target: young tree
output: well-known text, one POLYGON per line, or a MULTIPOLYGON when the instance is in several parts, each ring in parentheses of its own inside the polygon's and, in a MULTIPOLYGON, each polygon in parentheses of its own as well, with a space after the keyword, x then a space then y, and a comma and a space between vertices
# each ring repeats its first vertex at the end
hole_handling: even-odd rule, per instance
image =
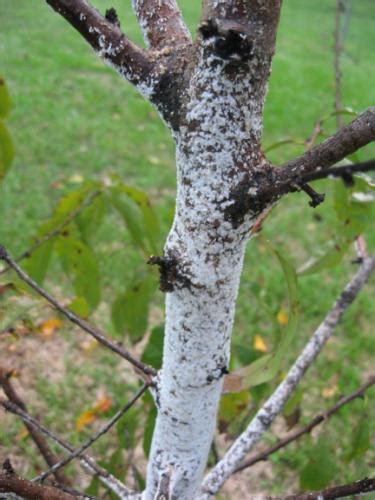
MULTIPOLYGON (((160 287, 166 294, 166 324, 162 370, 155 376, 147 372, 158 412, 151 448, 144 499, 163 498, 187 499, 212 497, 242 462, 246 455, 279 413, 305 371, 315 358, 345 310, 367 279, 375 264, 374 258, 365 258, 360 270, 338 300, 283 382, 257 414, 249 426, 201 485, 212 440, 224 377, 228 371, 232 327, 245 247, 270 209, 286 193, 303 190, 311 197, 310 205, 315 206, 322 201, 322 196, 314 191, 307 182, 332 175, 349 177, 352 172, 373 168, 373 163, 331 168, 337 162, 375 139, 375 108, 369 109, 322 143, 278 168, 267 160, 262 151, 261 139, 264 103, 274 50, 282 0, 203 0, 201 20, 196 40, 192 40, 175 0, 133 0, 134 8, 149 49, 141 49, 128 39, 121 30, 115 11, 111 8, 103 18, 86 0, 46 0, 48 4, 78 30, 103 60, 112 66, 151 101, 170 130, 176 146, 177 188, 175 217, 162 256, 151 256, 150 263, 160 267, 160 287)), ((122 498, 137 496, 123 491, 122 498)))

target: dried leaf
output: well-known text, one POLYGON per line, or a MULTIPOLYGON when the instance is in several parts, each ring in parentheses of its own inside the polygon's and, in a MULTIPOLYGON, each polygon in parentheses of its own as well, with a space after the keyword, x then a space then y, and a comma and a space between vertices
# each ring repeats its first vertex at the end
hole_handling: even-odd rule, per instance
POLYGON ((44 321, 39 325, 38 329, 41 334, 45 337, 48 338, 52 336, 55 331, 62 327, 63 323, 62 319, 56 318, 51 318, 44 321))
POLYGON ((326 387, 323 388, 321 392, 322 397, 326 399, 332 398, 332 397, 336 395, 338 391, 338 387, 337 384, 334 384, 334 385, 326 387))
POLYGON ((76 423, 76 430, 79 432, 85 427, 93 422, 94 422, 97 417, 94 411, 92 410, 88 410, 84 412, 77 418, 76 423))
POLYGON ((94 405, 93 410, 97 413, 104 413, 108 411, 112 406, 112 400, 107 396, 105 395, 99 398, 98 398, 94 405))

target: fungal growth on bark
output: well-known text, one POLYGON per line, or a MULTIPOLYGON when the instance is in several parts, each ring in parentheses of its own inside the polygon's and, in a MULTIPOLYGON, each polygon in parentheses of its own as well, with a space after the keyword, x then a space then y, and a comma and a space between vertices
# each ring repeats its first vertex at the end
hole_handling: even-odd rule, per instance
MULTIPOLYGON (((285 194, 303 189, 310 197, 312 207, 322 202, 324 198, 307 185, 309 175, 318 172, 322 176, 329 176, 331 165, 375 139, 375 109, 371 108, 313 149, 280 167, 271 164, 262 152, 263 109, 275 46, 282 0, 203 0, 201 20, 193 39, 174 0, 132 0, 148 49, 139 48, 121 31, 117 13, 111 8, 103 16, 85 0, 45 0, 80 33, 104 61, 112 66, 154 105, 171 132, 176 147, 177 190, 175 216, 162 256, 151 256, 149 262, 160 268, 160 287, 166 294, 166 323, 162 369, 154 379, 155 399, 158 411, 149 460, 146 487, 142 499, 166 498, 184 500, 209 497, 215 494, 222 483, 238 465, 255 440, 270 424, 278 407, 272 399, 242 441, 206 480, 202 491, 201 486, 216 423, 216 417, 225 374, 229 365, 231 335, 245 247, 262 216, 285 194)), ((374 264, 367 263, 366 273, 358 278, 364 282, 374 264)), ((284 393, 280 390, 278 405, 284 393)))

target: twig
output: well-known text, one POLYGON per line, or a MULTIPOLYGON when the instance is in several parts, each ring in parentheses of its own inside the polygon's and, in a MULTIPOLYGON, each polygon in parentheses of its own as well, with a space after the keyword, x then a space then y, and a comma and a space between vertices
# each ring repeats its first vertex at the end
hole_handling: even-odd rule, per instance
MULTIPOLYGON (((50 467, 56 464, 59 460, 49 447, 47 442, 43 435, 29 423, 25 422, 25 425, 30 434, 30 435, 40 452, 46 462, 50 467)), ((21 408, 22 410, 27 411, 27 407, 15 390, 10 381, 10 379, 12 372, 0 366, 0 385, 9 400, 21 408)), ((63 485, 71 485, 70 481, 65 476, 64 471, 55 471, 54 475, 57 481, 63 485)))
POLYGON ((94 327, 71 311, 60 304, 55 298, 50 295, 42 288, 24 271, 17 264, 9 255, 4 247, 0 246, 0 260, 4 260, 11 268, 15 270, 19 277, 40 295, 46 299, 50 303, 60 312, 72 322, 95 338, 97 341, 122 357, 132 364, 136 369, 137 373, 142 372, 146 377, 146 381, 150 383, 150 376, 153 376, 157 373, 155 369, 141 362, 135 358, 126 350, 106 337, 104 333, 98 327, 94 327))
POLYGON ((200 498, 204 499, 209 498, 217 492, 228 477, 231 476, 244 459, 246 455, 260 439, 270 426, 296 388, 305 373, 315 360, 334 330, 344 313, 356 297, 368 279, 375 266, 375 257, 364 259, 359 269, 340 295, 318 328, 314 333, 297 359, 290 369, 285 378, 256 414, 244 432, 238 437, 222 459, 206 477, 202 485, 203 494, 200 498))
POLYGON ((27 480, 21 478, 15 474, 9 474, 0 472, 0 492, 5 493, 12 492, 26 499, 51 500, 74 500, 75 497, 52 486, 39 485, 27 480))
MULTIPOLYGON (((100 191, 96 191, 87 196, 87 198, 74 210, 59 224, 51 231, 35 242, 29 249, 25 251, 13 260, 18 263, 24 259, 29 257, 41 246, 56 236, 58 236, 64 228, 70 224, 82 211, 91 204, 94 199, 102 192, 100 191)), ((9 265, 0 271, 0 276, 8 272, 11 268, 9 265)))
POLYGON ((148 78, 154 66, 154 63, 148 53, 140 48, 126 37, 118 26, 103 16, 85 0, 45 0, 54 10, 68 21, 103 59, 110 63, 129 81, 137 86, 141 86, 148 78))
POLYGON ((375 478, 364 478, 364 479, 348 484, 328 488, 321 491, 314 492, 303 494, 278 497, 273 497, 269 500, 326 500, 350 497, 357 495, 365 495, 368 493, 375 491, 375 478))
POLYGON ((98 432, 87 440, 82 446, 75 450, 68 456, 59 462, 53 465, 50 469, 33 479, 34 482, 40 481, 44 481, 50 474, 54 473, 66 465, 70 462, 75 458, 81 456, 83 452, 87 449, 96 441, 102 436, 108 432, 116 423, 135 403, 144 393, 148 388, 148 384, 144 384, 131 400, 112 417, 98 432))
MULTIPOLYGON (((91 457, 86 454, 82 454, 79 458, 86 471, 91 475, 98 475, 99 479, 110 489, 121 498, 136 498, 136 494, 130 490, 121 482, 107 471, 98 465, 91 457)), ((15 404, 9 401, 0 399, 0 405, 4 407, 7 411, 19 416, 25 423, 28 422, 41 432, 47 436, 64 449, 72 453, 75 451, 73 447, 39 422, 28 413, 15 404)))
POLYGON ((347 396, 342 397, 337 403, 326 411, 317 415, 306 425, 302 428, 290 434, 283 439, 279 440, 276 444, 246 460, 234 470, 235 473, 239 472, 261 461, 267 460, 269 456, 293 442, 305 434, 309 433, 315 427, 330 417, 345 405, 357 398, 362 396, 367 390, 375 384, 375 374, 364 384, 347 396))
POLYGON ((318 170, 305 175, 301 177, 301 182, 309 182, 329 177, 339 177, 350 176, 356 173, 362 173, 371 171, 375 171, 375 160, 370 160, 365 162, 354 164, 345 165, 336 167, 332 167, 324 170, 318 170))

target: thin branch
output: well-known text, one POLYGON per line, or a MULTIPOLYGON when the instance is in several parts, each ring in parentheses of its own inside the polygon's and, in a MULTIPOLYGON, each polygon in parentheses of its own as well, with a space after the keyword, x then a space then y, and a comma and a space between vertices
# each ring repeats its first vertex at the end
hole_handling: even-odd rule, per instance
POLYGON ((185 24, 181 13, 175 0, 133 0, 133 7, 143 32, 144 38, 147 44, 153 48, 160 49, 167 47, 173 48, 179 45, 187 44, 191 43, 191 36, 189 30, 185 24))
POLYGON ((271 497, 270 500, 317 500, 322 499, 326 500, 343 498, 358 495, 365 495, 374 491, 375 491, 375 478, 364 478, 364 479, 348 484, 332 487, 319 491, 304 494, 276 497, 271 497))
POLYGON ((135 403, 145 392, 148 388, 148 384, 144 384, 131 400, 112 417, 96 434, 91 437, 80 447, 75 450, 71 453, 65 458, 59 462, 53 465, 50 469, 33 479, 34 482, 40 481, 44 481, 50 474, 54 473, 60 469, 65 466, 75 458, 81 456, 83 452, 87 449, 96 441, 102 436, 108 432, 119 420, 135 403))
POLYGON ((272 179, 259 188, 257 199, 267 201, 276 199, 282 195, 295 190, 295 186, 308 181, 311 175, 316 172, 320 178, 331 174, 324 175, 326 170, 333 165, 371 142, 375 140, 375 107, 371 107, 356 118, 350 123, 339 130, 321 143, 308 150, 298 157, 285 163, 279 168, 273 170, 272 179))
POLYGON ((106 337, 104 333, 98 328, 91 325, 68 309, 61 305, 55 298, 50 295, 42 288, 24 271, 17 264, 9 255, 5 248, 0 245, 0 260, 4 260, 13 270, 15 270, 19 277, 40 295, 44 298, 73 323, 75 324, 95 338, 97 341, 122 357, 132 364, 136 369, 136 373, 143 373, 146 377, 147 382, 151 381, 149 376, 153 376, 157 373, 155 369, 141 362, 135 358, 126 350, 106 337))
MULTIPOLYGON (((25 425, 31 437, 49 467, 53 466, 60 461, 59 460, 49 447, 47 442, 43 435, 30 424, 26 422, 25 425)), ((27 407, 15 390, 10 380, 12 372, 0 366, 0 385, 8 399, 25 411, 27 411, 27 407)), ((71 484, 65 476, 64 471, 55 471, 54 475, 57 481, 63 485, 69 485, 71 484)))
POLYGON ((327 410, 317 415, 306 425, 302 428, 292 433, 280 440, 274 445, 248 459, 238 466, 234 471, 236 473, 241 471, 261 461, 265 461, 274 453, 290 444, 304 435, 311 432, 311 430, 326 420, 340 410, 341 408, 355 399, 363 396, 366 391, 375 384, 375 374, 364 384, 350 394, 339 399, 336 404, 327 410))
POLYGON ((7 493, 12 492, 26 499, 51 500, 74 500, 75 497, 56 488, 51 486, 39 485, 27 480, 21 478, 15 474, 9 474, 0 472, 0 493, 7 493))
POLYGON ((104 17, 85 0, 46 0, 47 3, 58 13, 62 16, 79 32, 98 54, 106 61, 112 64, 127 80, 136 85, 143 84, 147 79, 154 66, 147 52, 138 47, 123 34, 118 25, 110 20, 104 17))
MULTIPOLYGON (((79 458, 86 471, 91 475, 97 475, 101 481, 105 485, 121 498, 136 498, 136 494, 130 490, 121 482, 107 471, 98 465, 91 457, 86 454, 82 454, 79 458)), ((9 401, 0 399, 0 405, 4 407, 9 412, 19 416, 25 423, 29 423, 64 449, 72 453, 75 451, 73 447, 54 433, 40 423, 28 413, 15 404, 9 401)))
MULTIPOLYGON (((96 191, 87 196, 88 197, 59 224, 51 231, 46 234, 41 238, 36 241, 29 249, 25 251, 13 260, 18 263, 24 259, 29 257, 41 246, 45 243, 49 241, 56 236, 60 235, 63 229, 76 219, 76 218, 85 208, 89 206, 92 202, 102 191, 96 191)), ((0 276, 8 272, 11 268, 9 265, 0 271, 0 276)))
POLYGON ((324 170, 318 170, 305 175, 301 177, 302 182, 309 182, 329 177, 340 177, 342 178, 349 177, 356 173, 362 173, 371 171, 375 171, 375 160, 370 160, 365 162, 334 167, 329 168, 324 170))
POLYGON ((256 414, 244 432, 238 437, 222 459, 206 477, 202 485, 203 499, 209 498, 217 492, 228 477, 231 476, 244 459, 246 455, 260 439, 283 408, 307 370, 313 363, 329 338, 345 312, 354 300, 368 279, 375 266, 375 256, 364 260, 359 269, 340 295, 318 328, 314 333, 297 359, 290 369, 285 378, 256 414))

